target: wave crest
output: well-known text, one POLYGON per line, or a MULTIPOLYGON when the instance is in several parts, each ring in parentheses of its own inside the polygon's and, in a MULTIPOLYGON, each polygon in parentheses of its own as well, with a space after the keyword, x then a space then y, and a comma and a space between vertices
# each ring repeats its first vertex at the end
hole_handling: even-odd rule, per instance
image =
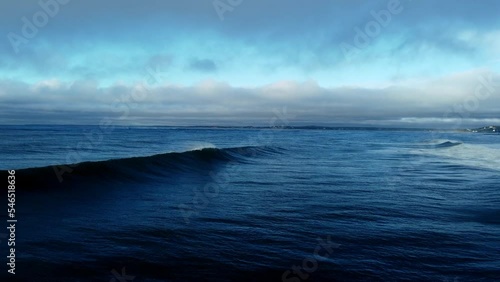
MULTIPOLYGON (((145 181, 178 173, 187 173, 197 171, 204 171, 213 169, 217 166, 226 163, 244 163, 255 157, 272 154, 281 153, 281 149, 264 146, 247 146, 245 147, 221 148, 203 148, 182 152, 174 152, 141 157, 135 157, 92 162, 85 162, 74 164, 67 164, 16 170, 17 185, 20 189, 31 190, 49 189, 70 184, 88 184, 94 181, 145 181)), ((6 178, 8 171, 0 171, 0 177, 6 178)))

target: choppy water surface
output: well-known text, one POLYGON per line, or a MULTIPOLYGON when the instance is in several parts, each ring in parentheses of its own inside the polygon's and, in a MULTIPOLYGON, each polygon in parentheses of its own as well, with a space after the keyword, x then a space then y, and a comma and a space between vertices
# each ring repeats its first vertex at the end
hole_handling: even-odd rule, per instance
MULTIPOLYGON (((104 134, 93 127, 0 126, 3 137, 0 141, 0 170, 17 169, 17 281, 133 281, 196 281, 292 281, 500 281, 500 158, 499 135, 377 130, 287 130, 183 128, 118 128, 104 134)), ((8 249, 3 242, 2 256, 8 249)), ((0 277, 8 277, 5 270, 0 277)))

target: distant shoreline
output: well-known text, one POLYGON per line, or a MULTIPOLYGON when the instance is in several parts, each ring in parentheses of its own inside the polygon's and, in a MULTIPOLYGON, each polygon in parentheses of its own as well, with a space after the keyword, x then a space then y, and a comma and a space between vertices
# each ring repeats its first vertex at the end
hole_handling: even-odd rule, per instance
MULTIPOLYGON (((347 130, 356 130, 363 131, 361 130, 376 131, 442 131, 451 132, 474 133, 500 133, 500 126, 487 126, 469 129, 469 128, 456 129, 442 128, 422 128, 400 127, 387 127, 365 126, 320 126, 316 125, 296 126, 276 126, 272 127, 268 126, 241 126, 219 125, 181 125, 177 126, 173 125, 115 125, 114 127, 122 129, 137 128, 169 128, 192 129, 263 129, 296 130, 336 130, 340 131, 347 130)), ((23 125, 0 125, 0 127, 96 127, 100 125, 82 125, 60 124, 53 125, 43 124, 25 124, 23 125)))
POLYGON ((467 132, 478 133, 500 133, 500 126, 486 126, 484 127, 472 129, 466 129, 467 132))

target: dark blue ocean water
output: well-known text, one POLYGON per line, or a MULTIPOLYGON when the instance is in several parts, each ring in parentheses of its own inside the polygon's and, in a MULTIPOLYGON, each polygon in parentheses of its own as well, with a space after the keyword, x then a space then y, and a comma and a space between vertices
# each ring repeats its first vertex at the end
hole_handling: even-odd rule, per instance
MULTIPOLYGON (((6 169, 16 169, 16 278, 4 270, 0 275, 2 281, 127 281, 495 281, 500 281, 500 135, 400 130, 326 130, 133 127, 101 131, 99 127, 55 126, 2 126, 0 144, 0 177, 7 179, 6 169)), ((7 247, 3 236, 0 249, 6 263, 7 247)), ((6 212, 2 212, 2 222, 7 219, 6 212)))

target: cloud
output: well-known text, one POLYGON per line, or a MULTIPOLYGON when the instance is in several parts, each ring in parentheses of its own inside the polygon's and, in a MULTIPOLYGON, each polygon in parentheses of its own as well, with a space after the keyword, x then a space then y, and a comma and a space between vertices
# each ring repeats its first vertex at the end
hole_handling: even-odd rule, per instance
POLYGON ((415 124, 419 121, 424 124, 433 126, 470 125, 498 118, 496 105, 500 104, 500 75, 484 70, 477 70, 472 72, 458 73, 450 76, 424 81, 410 81, 400 86, 396 85, 384 88, 372 88, 350 87, 326 88, 320 86, 314 81, 297 82, 291 81, 283 81, 258 87, 233 87, 226 83, 213 81, 206 81, 192 86, 162 85, 151 87, 141 83, 133 86, 118 85, 102 88, 92 81, 81 81, 69 84, 58 81, 43 81, 33 85, 25 84, 13 81, 2 81, 0 94, 1 110, 0 118, 17 123, 71 123, 96 124, 104 117, 115 118, 118 123, 129 123, 149 125, 179 124, 194 125, 208 122, 235 125, 258 122, 273 115, 273 109, 280 109, 284 107, 295 117, 291 124, 327 124, 334 125, 343 124, 360 125, 365 124, 392 125, 415 124), (140 100, 133 97, 139 88, 142 92, 140 100), (15 111, 7 105, 16 103, 15 111), (127 113, 126 118, 120 118, 127 113))
MULTIPOLYGON (((44 27, 39 28, 35 36, 19 46, 19 52, 15 53, 7 36, 0 40, 0 79, 1 123, 60 122, 93 123, 103 116, 114 114, 113 102, 140 85, 149 69, 160 69, 166 73, 144 101, 136 104, 128 121, 147 124, 184 122, 260 120, 269 114, 273 107, 289 106, 297 112, 297 122, 326 123, 411 123, 415 122, 434 123, 452 107, 475 108, 472 100, 480 76, 499 73, 500 21, 497 15, 500 1, 488 0, 477 2, 448 0, 440 1, 414 1, 400 0, 401 13, 393 15, 376 36, 370 36, 367 44, 348 61, 340 47, 342 43, 355 44, 358 29, 365 33, 367 24, 375 20, 373 14, 384 10, 392 0, 364 1, 360 0, 318 1, 263 0, 245 1, 224 15, 224 21, 220 20, 211 0, 160 1, 106 0, 71 1, 61 6, 44 27), (16 110, 7 107, 5 103, 16 104, 16 110)), ((35 14, 43 10, 37 0, 1 1, 0 6, 0 33, 23 35, 24 16, 31 23, 35 14)), ((490 98, 482 100, 474 111, 463 110, 463 120, 494 119, 493 103, 498 97, 492 94, 490 98)), ((59 0, 43 0, 43 3, 54 3, 59 0)))
MULTIPOLYGON (((367 23, 374 20, 372 13, 387 9, 388 2, 396 0, 362 1, 333 1, 320 0, 310 4, 303 1, 265 0, 246 1, 227 14, 224 22, 220 22, 211 0, 161 1, 146 0, 141 2, 129 0, 121 1, 115 0, 105 1, 90 0, 86 1, 71 1, 60 9, 47 25, 39 30, 37 36, 21 46, 19 54, 14 54, 8 40, 0 40, 0 50, 7 58, 8 66, 0 69, 0 73, 6 73, 20 61, 24 63, 22 68, 38 79, 45 79, 39 70, 40 65, 46 67, 50 74, 60 77, 73 75, 72 80, 83 73, 92 78, 115 79, 117 75, 134 76, 140 62, 154 55, 167 53, 179 63, 189 61, 193 58, 209 58, 214 62, 229 62, 222 65, 216 65, 218 73, 231 79, 230 83, 236 84, 240 82, 230 74, 244 75, 242 66, 253 66, 254 77, 260 83, 270 83, 294 72, 301 76, 314 75, 320 77, 323 72, 337 71, 349 66, 339 45, 344 42, 352 44, 356 35, 355 28, 364 29, 367 23), (273 69, 276 74, 266 81, 268 69, 273 69)), ((480 67, 495 49, 489 44, 500 30, 500 24, 496 12, 500 7, 500 2, 490 0, 473 3, 469 1, 411 1, 401 0, 400 4, 404 9, 400 14, 392 16, 390 21, 353 62, 360 66, 387 66, 389 58, 411 65, 400 70, 411 76, 431 69, 438 75, 454 71, 480 67), (465 41, 463 34, 469 32, 475 34, 465 41)), ((30 18, 41 9, 36 0, 18 2, 2 2, 1 13, 4 24, 0 28, 2 34, 12 32, 20 34, 23 26, 22 17, 30 18)), ((213 64, 206 62, 194 63, 191 69, 194 74, 191 82, 211 77, 198 77, 200 70, 213 69, 213 64)), ((184 66, 171 66, 180 69, 184 66)))
POLYGON ((217 70, 217 66, 214 61, 207 59, 194 59, 190 61, 189 67, 190 69, 205 72, 214 72, 217 70))

